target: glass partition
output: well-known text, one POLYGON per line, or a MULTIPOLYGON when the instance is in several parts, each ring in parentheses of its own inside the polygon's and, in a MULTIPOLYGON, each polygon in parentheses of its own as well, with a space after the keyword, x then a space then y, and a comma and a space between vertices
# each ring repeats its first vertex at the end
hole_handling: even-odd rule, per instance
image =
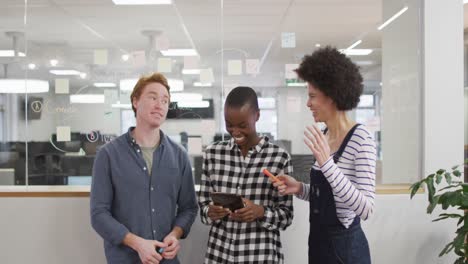
POLYGON ((249 86, 257 90, 261 111, 257 130, 291 153, 296 177, 306 181, 313 158, 303 141, 304 126, 313 123, 312 115, 306 106, 307 88, 294 72, 303 56, 327 45, 339 48, 358 65, 364 78, 364 93, 357 109, 349 113, 352 118, 368 127, 375 137, 378 149, 377 184, 410 183, 419 178, 421 169, 421 105, 421 6, 418 0, 400 1, 306 1, 265 0, 245 1, 171 1, 153 5, 122 5, 109 0, 75 2, 59 0, 55 1, 27 1, 26 5, 17 1, 6 1, 0 8, 0 50, 11 52, 0 58, 3 69, 0 73, 0 140, 0 185, 90 185, 94 156, 100 147, 127 131, 135 122, 129 95, 138 77, 157 71, 163 73, 170 80, 172 100, 167 120, 162 127, 163 131, 186 148, 191 157, 196 184, 201 174, 201 153, 209 143, 230 138, 224 127, 223 103, 228 91, 237 86, 249 86))

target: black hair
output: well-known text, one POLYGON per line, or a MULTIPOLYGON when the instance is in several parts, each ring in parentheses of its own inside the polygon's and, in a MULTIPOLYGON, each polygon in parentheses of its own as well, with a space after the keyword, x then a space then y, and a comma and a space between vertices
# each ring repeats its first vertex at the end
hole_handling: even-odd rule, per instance
POLYGON ((239 86, 230 91, 226 99, 225 106, 227 107, 240 108, 246 105, 248 105, 253 109, 251 110, 257 111, 259 110, 257 94, 256 93, 253 89, 249 87, 239 86))
POLYGON ((345 111, 353 109, 358 105, 363 89, 363 78, 359 71, 359 67, 355 64, 346 56, 335 48, 327 46, 317 50, 310 55, 306 55, 303 59, 298 69, 295 70, 301 79, 311 84, 333 100, 338 110, 345 111))

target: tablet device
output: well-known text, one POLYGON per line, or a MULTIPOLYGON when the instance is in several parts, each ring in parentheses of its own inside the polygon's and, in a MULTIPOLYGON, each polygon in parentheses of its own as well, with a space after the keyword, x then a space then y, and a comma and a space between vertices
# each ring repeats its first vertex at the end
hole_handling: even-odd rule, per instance
POLYGON ((244 204, 241 196, 236 194, 225 193, 217 192, 213 192, 210 194, 214 205, 218 206, 222 206, 223 208, 227 208, 231 210, 233 212, 238 209, 244 208, 244 204))

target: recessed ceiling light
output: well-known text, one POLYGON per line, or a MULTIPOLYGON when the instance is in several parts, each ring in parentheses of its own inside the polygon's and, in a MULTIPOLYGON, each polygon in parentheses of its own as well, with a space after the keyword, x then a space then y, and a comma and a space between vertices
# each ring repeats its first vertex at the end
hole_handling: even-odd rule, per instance
POLYGON ((355 48, 357 46, 361 43, 362 43, 362 40, 359 40, 357 41, 347 48, 347 50, 349 50, 355 48))
POLYGON ((394 15, 387 20, 377 28, 379 31, 386 27, 388 25, 400 16, 409 9, 408 8, 407 6, 405 7, 399 11, 394 15))
POLYGON ((51 59, 50 61, 50 65, 55 67, 56 66, 58 65, 58 60, 54 59, 51 59))
MULTIPOLYGON (((15 51, 13 50, 0 50, 0 57, 14 57, 15 55, 15 51)), ((21 57, 25 57, 25 53, 21 52, 18 52, 18 55, 21 57)))
POLYGON ((167 5, 172 3, 172 0, 112 0, 115 5, 167 5))
POLYGON ((128 61, 130 57, 128 54, 123 54, 121 57, 122 60, 124 61, 128 61))
POLYGON ((340 52, 346 55, 351 56, 361 56, 368 55, 374 51, 371 49, 341 49, 340 52))
POLYGON ((88 76, 87 75, 86 73, 80 73, 80 78, 84 79, 88 76))
POLYGON ((195 82, 194 81, 193 86, 198 87, 211 87, 212 85, 212 83, 207 83, 195 82))
POLYGON ((116 87, 116 84, 115 83, 107 82, 97 82, 93 84, 93 86, 101 88, 110 87, 116 87))
POLYGON ((192 49, 170 49, 166 50, 161 50, 162 55, 165 56, 198 56, 198 54, 196 50, 192 49))
POLYGON ((207 108, 210 106, 210 102, 208 101, 181 101, 176 103, 179 108, 207 108))
POLYGON ((105 99, 103 94, 77 94, 73 95, 70 95, 70 103, 84 103, 93 104, 104 103, 105 99))
POLYGON ((299 82, 290 82, 292 83, 287 83, 287 86, 290 87, 303 87, 307 86, 307 83, 303 82, 305 83, 299 82))
POLYGON ((72 70, 66 69, 64 70, 50 70, 49 72, 55 75, 79 75, 82 73, 76 70, 72 70))
POLYGON ((21 93, 19 94, 26 93, 45 93, 49 91, 49 81, 29 79, 28 80, 20 79, 0 79, 0 93, 21 93))
POLYGON ((317 43, 316 45, 315 43, 315 47, 319 48, 320 46, 321 48, 321 44, 317 43))
POLYGON ((33 63, 29 63, 28 66, 29 69, 32 70, 36 69, 36 65, 33 63))

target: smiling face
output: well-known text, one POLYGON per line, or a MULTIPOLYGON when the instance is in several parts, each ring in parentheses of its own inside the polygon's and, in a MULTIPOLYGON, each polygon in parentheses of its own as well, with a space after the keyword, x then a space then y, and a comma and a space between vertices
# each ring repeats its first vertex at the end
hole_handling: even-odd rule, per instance
POLYGON ((308 90, 308 94, 307 107, 309 108, 313 115, 315 122, 325 122, 329 120, 337 111, 336 105, 334 104, 333 100, 311 84, 307 82, 308 90))
POLYGON ((138 123, 147 125, 153 128, 159 128, 165 120, 167 115, 169 104, 169 94, 166 87, 159 83, 148 83, 143 89, 141 95, 137 98, 133 98, 132 104, 136 110, 136 118, 138 123))
POLYGON ((226 129, 230 135, 234 138, 235 142, 243 149, 247 149, 257 144, 258 138, 255 125, 259 118, 259 111, 254 109, 248 104, 241 107, 237 107, 225 106, 224 111, 226 125, 226 129))

